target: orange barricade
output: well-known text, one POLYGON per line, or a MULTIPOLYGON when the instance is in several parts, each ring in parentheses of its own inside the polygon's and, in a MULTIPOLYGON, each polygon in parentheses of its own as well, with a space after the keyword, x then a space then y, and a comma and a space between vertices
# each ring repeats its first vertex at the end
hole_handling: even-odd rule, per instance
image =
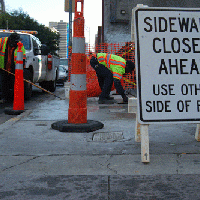
MULTIPOLYGON (((132 42, 125 42, 123 43, 118 43, 112 44, 104 43, 100 44, 95 47, 95 51, 88 45, 86 46, 85 51, 87 58, 86 63, 86 67, 87 73, 86 71, 87 77, 86 75, 87 87, 87 96, 90 97, 96 97, 100 95, 101 91, 101 90, 99 86, 98 81, 95 70, 90 66, 90 57, 91 53, 97 53, 101 52, 113 54, 118 55, 122 57, 127 60, 131 60, 135 63, 135 50, 134 43, 132 42)), ((131 89, 135 89, 136 87, 136 81, 135 72, 133 72, 131 76, 131 74, 127 74, 123 75, 123 78, 121 82, 124 89, 126 90, 131 89)), ((70 80, 71 68, 71 64, 69 61, 69 82, 70 80)), ((112 91, 114 88, 113 86, 112 91)))
POLYGON ((85 46, 84 27, 83 6, 83 0, 76 0, 75 3, 75 10, 74 25, 73 40, 72 53, 72 57, 71 80, 71 89, 69 95, 69 100, 68 119, 68 123, 75 124, 80 124, 87 123, 87 98, 86 77, 86 63, 85 46), (77 2, 81 3, 81 10, 80 13, 77 9, 77 2))

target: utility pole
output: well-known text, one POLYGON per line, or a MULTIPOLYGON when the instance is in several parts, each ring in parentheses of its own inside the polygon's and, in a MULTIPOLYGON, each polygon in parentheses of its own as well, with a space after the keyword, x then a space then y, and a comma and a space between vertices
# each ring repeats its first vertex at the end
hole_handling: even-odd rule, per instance
MULTIPOLYGON (((72 48, 72 0, 69 0, 69 41, 68 50, 69 54, 71 51, 70 51, 72 48)), ((70 59, 70 56, 69 57, 70 59)))
POLYGON ((5 5, 4 0, 0 0, 0 13, 4 13, 5 11, 5 5))
POLYGON ((102 43, 104 43, 104 0, 102 0, 102 33, 101 37, 102 35, 101 42, 102 43))

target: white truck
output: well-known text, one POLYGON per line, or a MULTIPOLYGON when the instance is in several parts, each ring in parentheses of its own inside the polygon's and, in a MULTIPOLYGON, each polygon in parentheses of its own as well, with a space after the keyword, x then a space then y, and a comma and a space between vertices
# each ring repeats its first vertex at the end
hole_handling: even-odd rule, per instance
MULTIPOLYGON (((56 82, 58 75, 58 70, 60 59, 59 57, 52 55, 51 55, 46 52, 46 48, 45 45, 42 45, 39 39, 32 34, 37 34, 37 32, 35 31, 24 31, 14 30, 21 36, 19 37, 23 40, 20 42, 22 42, 26 51, 26 62, 24 70, 24 79, 28 80, 34 83, 39 83, 40 86, 50 91, 50 92, 54 92, 56 88, 56 82)), ((32 90, 32 86, 30 83, 24 82, 24 96, 27 100, 31 98, 32 90)), ((0 31, 0 38, 3 37, 9 37, 9 35, 13 33, 13 31, 1 30, 0 31)))

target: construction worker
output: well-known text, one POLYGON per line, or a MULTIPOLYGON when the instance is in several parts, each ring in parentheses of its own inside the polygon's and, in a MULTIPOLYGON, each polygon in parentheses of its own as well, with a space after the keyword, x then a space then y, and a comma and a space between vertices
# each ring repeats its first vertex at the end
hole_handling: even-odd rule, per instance
MULTIPOLYGON (((9 72, 13 73, 14 75, 15 71, 15 65, 16 63, 18 46, 17 43, 21 40, 19 34, 18 34, 14 32, 8 37, 0 38, 0 68, 2 68, 8 71, 6 72, 0 69, 0 77, 1 85, 2 97, 5 101, 10 100, 12 100, 13 95, 13 91, 10 90, 14 88, 14 83, 15 77, 12 75, 8 73, 9 72)), ((22 47, 23 55, 23 62, 25 66, 25 61, 26 57, 25 55, 25 51, 24 47, 22 47)))
POLYGON ((121 81, 123 74, 127 73, 131 73, 135 69, 135 65, 132 61, 123 59, 122 57, 116 55, 104 53, 97 53, 95 57, 95 55, 93 55, 90 61, 91 66, 95 69, 98 79, 99 85, 102 91, 99 97, 98 103, 101 104, 113 104, 114 102, 113 98, 109 96, 114 80, 114 85, 118 93, 122 96, 123 100, 124 103, 128 103, 128 97, 127 97, 123 88, 121 84, 121 81))

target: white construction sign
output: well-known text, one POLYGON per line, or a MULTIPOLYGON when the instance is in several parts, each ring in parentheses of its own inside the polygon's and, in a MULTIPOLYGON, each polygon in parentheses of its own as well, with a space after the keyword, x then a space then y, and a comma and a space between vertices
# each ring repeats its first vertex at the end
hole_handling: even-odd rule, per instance
POLYGON ((166 8, 157 8, 143 7, 134 9, 134 28, 136 48, 135 55, 137 72, 138 102, 138 119, 139 123, 146 124, 165 122, 169 123, 200 123, 200 9, 166 8))

